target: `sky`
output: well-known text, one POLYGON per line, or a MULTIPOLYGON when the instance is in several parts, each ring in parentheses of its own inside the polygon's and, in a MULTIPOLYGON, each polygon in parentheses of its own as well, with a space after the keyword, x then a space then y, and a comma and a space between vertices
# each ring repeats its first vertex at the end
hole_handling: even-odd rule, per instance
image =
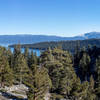
POLYGON ((53 35, 71 37, 69 36, 74 36, 82 34, 89 32, 95 31, 100 32, 100 0, 0 0, 0 35, 11 34, 9 35, 18 34, 25 34, 42 35, 53 35))

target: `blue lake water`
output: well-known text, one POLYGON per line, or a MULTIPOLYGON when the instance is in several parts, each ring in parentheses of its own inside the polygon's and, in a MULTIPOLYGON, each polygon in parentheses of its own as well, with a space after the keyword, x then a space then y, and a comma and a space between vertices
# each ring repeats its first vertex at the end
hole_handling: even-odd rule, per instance
MULTIPOLYGON (((32 52, 37 54, 37 56, 41 56, 40 55, 42 51, 43 50, 35 49, 29 49, 29 52, 34 51, 32 52)), ((1 44, 0 42, 0 46, 2 46, 8 48, 8 45, 12 45, 10 44, 1 44)), ((25 49, 23 48, 21 48, 22 53, 23 53, 25 49)), ((10 48, 10 49, 13 53, 14 49, 14 48, 10 48)))

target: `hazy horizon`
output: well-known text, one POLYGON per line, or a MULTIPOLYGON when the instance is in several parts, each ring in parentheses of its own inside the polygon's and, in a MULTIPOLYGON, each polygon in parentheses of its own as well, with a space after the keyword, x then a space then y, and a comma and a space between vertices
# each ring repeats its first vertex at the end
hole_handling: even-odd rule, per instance
POLYGON ((95 33, 100 34, 100 32, 92 31, 93 32, 89 32, 82 34, 81 34, 70 36, 64 36, 52 34, 51 35, 49 34, 44 35, 46 34, 38 34, 28 33, 30 34, 26 33, 22 33, 10 34, 0 34, 0 36, 5 35, 35 35, 46 36, 50 36, 63 37, 72 37, 79 36, 83 36, 88 33, 91 34, 91 33, 95 33))

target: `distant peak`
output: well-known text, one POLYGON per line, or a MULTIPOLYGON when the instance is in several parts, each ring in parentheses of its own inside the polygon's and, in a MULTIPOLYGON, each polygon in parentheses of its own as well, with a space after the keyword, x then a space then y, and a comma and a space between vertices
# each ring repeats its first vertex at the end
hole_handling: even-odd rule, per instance
POLYGON ((95 31, 91 32, 85 33, 86 36, 87 34, 90 35, 96 34, 100 34, 100 32, 96 32, 95 31))

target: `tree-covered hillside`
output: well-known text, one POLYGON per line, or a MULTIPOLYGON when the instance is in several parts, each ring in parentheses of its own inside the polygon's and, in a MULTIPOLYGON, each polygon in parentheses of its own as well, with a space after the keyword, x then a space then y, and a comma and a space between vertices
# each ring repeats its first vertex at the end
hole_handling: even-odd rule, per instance
MULTIPOLYGON (((88 45, 94 46, 94 45, 98 47, 100 47, 100 39, 89 39, 85 40, 81 40, 71 41, 66 41, 52 42, 54 41, 50 42, 44 42, 33 44, 25 44, 20 46, 25 48, 28 47, 26 48, 38 49, 42 50, 40 49, 45 50, 46 50, 50 47, 52 49, 55 47, 60 47, 64 50, 67 50, 71 52, 74 52, 78 44, 80 47, 80 48, 87 47, 88 47, 88 45)), ((14 45, 12 45, 9 47, 14 47, 14 45)))
POLYGON ((47 100, 47 96, 49 100, 95 100, 99 100, 100 98, 100 48, 99 48, 95 46, 88 46, 87 48, 83 47, 81 50, 79 45, 78 44, 73 55, 70 52, 57 47, 51 49, 50 46, 46 51, 42 52, 41 56, 37 57, 35 53, 31 52, 30 53, 27 47, 24 52, 23 54, 21 51, 21 46, 16 44, 13 54, 10 50, 3 47, 0 47, 0 91, 1 93, 5 86, 10 87, 17 84, 19 85, 23 84, 27 86, 28 87, 28 91, 26 92, 27 98, 29 100, 47 100))

